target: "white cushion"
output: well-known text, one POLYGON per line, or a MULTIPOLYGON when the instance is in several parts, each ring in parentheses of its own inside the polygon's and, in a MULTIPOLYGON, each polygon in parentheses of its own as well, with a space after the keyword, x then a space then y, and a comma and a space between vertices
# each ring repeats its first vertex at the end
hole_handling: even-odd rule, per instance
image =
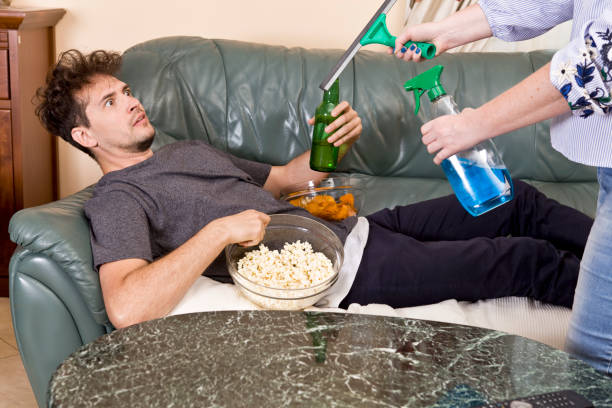
MULTIPOLYGON (((455 300, 448 300, 431 305, 394 309, 387 305, 377 304, 361 305, 352 303, 348 309, 311 307, 305 310, 312 311, 344 312, 401 317, 467 325, 493 329, 521 336, 538 341, 558 349, 563 349, 571 310, 566 308, 543 303, 526 298, 508 297, 474 302, 459 302, 455 300)), ((202 276, 194 284, 175 308, 171 311, 170 315, 209 311, 236 310, 255 310, 260 309, 240 294, 239 290, 235 285, 220 283, 202 276)))

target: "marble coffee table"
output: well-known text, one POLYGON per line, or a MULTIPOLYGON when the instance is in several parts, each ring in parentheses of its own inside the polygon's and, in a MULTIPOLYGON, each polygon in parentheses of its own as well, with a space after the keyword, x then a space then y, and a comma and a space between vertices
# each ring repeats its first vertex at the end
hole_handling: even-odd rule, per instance
POLYGON ((612 407, 612 380, 563 352, 525 338, 485 329, 437 322, 366 315, 308 312, 226 311, 179 315, 142 323, 103 336, 75 352, 57 369, 50 383, 50 406, 185 407, 275 407, 283 406, 386 407, 472 407, 488 402, 564 389, 573 389, 588 398, 598 407, 612 407))

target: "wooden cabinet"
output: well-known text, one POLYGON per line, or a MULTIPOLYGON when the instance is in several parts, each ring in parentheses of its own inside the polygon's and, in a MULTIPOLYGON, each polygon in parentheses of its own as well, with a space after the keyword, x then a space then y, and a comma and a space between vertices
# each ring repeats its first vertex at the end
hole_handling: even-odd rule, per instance
POLYGON ((66 11, 62 9, 19 9, 8 7, 0 7, 0 296, 8 296, 8 265, 15 246, 9 239, 8 224, 13 212, 23 208, 38 205, 57 199, 56 144, 54 138, 44 130, 35 114, 33 99, 37 89, 43 84, 47 71, 55 59, 54 27, 66 11))

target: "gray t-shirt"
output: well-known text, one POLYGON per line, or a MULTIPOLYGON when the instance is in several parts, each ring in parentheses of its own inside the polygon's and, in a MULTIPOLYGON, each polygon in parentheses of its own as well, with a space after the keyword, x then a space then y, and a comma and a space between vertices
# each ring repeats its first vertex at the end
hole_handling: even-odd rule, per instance
MULTIPOLYGON (((356 222, 356 217, 350 217, 342 222, 328 222, 315 217, 304 210, 286 202, 275 199, 273 195, 262 188, 270 172, 270 165, 242 159, 216 149, 201 141, 181 141, 163 147, 150 158, 138 164, 104 175, 97 184, 92 197, 85 205, 85 212, 91 224, 91 242, 95 269, 104 263, 131 258, 144 259, 151 262, 177 248, 214 219, 253 209, 269 214, 283 213, 300 215, 315 219, 323 223, 336 233, 343 243, 356 222)), ((224 262, 221 257, 205 271, 207 275, 219 276, 227 274, 224 262)))

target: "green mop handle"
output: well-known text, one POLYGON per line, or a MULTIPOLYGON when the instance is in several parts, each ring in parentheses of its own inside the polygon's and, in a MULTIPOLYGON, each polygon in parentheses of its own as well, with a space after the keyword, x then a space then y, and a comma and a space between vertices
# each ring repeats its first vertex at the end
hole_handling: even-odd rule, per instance
MULTIPOLYGON (((386 25, 386 14, 381 14, 359 42, 363 46, 370 44, 380 44, 395 48, 396 36, 392 36, 389 32, 386 25)), ((404 44, 404 46, 409 47, 413 44, 421 50, 421 54, 424 58, 429 59, 433 58, 436 53, 436 46, 430 43, 409 41, 404 44)))

